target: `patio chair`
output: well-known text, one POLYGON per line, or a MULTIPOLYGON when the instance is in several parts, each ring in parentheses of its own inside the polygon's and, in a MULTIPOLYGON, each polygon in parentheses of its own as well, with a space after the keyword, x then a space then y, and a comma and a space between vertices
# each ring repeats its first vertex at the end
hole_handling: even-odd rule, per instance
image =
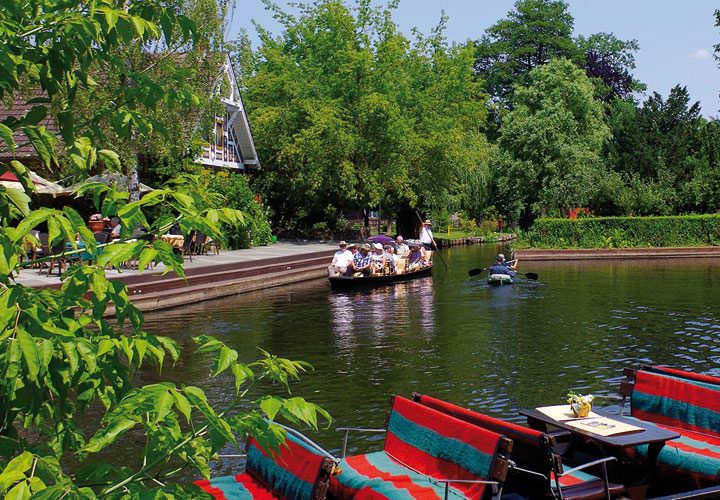
MULTIPOLYGON (((39 235, 40 245, 40 249, 42 252, 43 257, 61 254, 65 251, 65 242, 64 240, 49 248, 49 236, 46 232, 39 235)), ((41 274, 46 265, 48 267, 47 276, 50 276, 55 265, 57 262, 58 268, 58 275, 62 275, 62 268, 66 261, 65 257, 60 257, 46 261, 40 262, 40 268, 38 274, 41 274)))
POLYGON ((195 230, 191 230, 189 234, 184 238, 182 247, 180 249, 182 256, 187 255, 192 263, 192 254, 194 246, 194 242, 195 230))
POLYGON ((290 500, 323 500, 326 494, 330 477, 336 473, 339 460, 296 430, 283 426, 287 431, 286 443, 281 445, 278 453, 263 450, 255 439, 251 438, 248 442, 246 468, 245 472, 239 475, 219 477, 194 482, 203 490, 219 500, 235 499, 240 500, 265 500, 269 499, 290 500))
POLYGON ((207 249, 206 250, 207 240, 207 235, 199 231, 196 234, 194 243, 193 247, 196 254, 199 255, 205 254, 207 249))

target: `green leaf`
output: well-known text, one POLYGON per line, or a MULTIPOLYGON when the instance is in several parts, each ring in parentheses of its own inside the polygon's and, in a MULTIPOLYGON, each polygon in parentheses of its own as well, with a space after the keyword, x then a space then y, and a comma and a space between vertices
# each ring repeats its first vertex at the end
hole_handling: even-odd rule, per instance
POLYGON ((29 207, 30 199, 24 192, 17 189, 11 188, 7 188, 2 185, 5 195, 10 203, 16 208, 19 213, 23 215, 27 215, 30 211, 29 207))
POLYGON ((0 139, 4 140, 8 146, 12 155, 16 154, 15 153, 15 149, 16 145, 13 136, 13 130, 0 122, 0 139))
POLYGON ((28 484, 25 480, 19 483, 8 492, 5 497, 5 500, 25 500, 31 497, 31 493, 28 484))
POLYGON ((154 260, 158 253, 154 248, 144 248, 139 257, 138 262, 138 273, 141 274, 149 264, 151 262, 154 260))
POLYGON ((49 133, 44 127, 29 126, 22 129, 35 149, 39 156, 44 167, 50 169, 51 163, 56 162, 55 144, 56 140, 55 136, 49 133))
POLYGON ((282 400, 283 399, 272 396, 268 396, 260 402, 260 407, 265 413, 270 421, 273 421, 277 413, 283 405, 282 400))
POLYGON ((28 369, 28 374, 31 380, 37 382, 37 377, 39 373, 40 366, 40 362, 38 354, 37 345, 33 337, 18 326, 17 333, 17 339, 28 369))
POLYGON ((11 160, 10 165, 14 173, 23 187, 26 193, 34 193, 37 191, 34 184, 31 179, 29 174, 29 170, 20 162, 16 160, 11 160))
POLYGON ((117 170, 121 170, 122 166, 118 154, 111 150, 104 149, 97 151, 99 158, 104 162, 106 167, 110 169, 117 170))
POLYGON ((83 449, 83 451, 90 452, 95 452, 99 451, 116 440, 121 434, 134 427, 137 423, 136 421, 121 415, 122 416, 112 416, 106 428, 100 430, 94 435, 83 449))
POLYGON ((217 376, 217 375, 227 369, 232 364, 237 360, 238 355, 237 351, 231 349, 224 345, 223 345, 220 350, 214 361, 213 366, 213 376, 217 376))
POLYGON ((3 475, 4 474, 12 472, 17 472, 24 473, 28 471, 32 466, 34 458, 31 452, 26 451, 21 454, 10 461, 3 471, 3 475))
POLYGON ((175 405, 180 412, 185 416, 188 423, 190 422, 191 414, 191 407, 189 402, 185 396, 181 393, 175 389, 172 389, 171 392, 175 400, 175 405))

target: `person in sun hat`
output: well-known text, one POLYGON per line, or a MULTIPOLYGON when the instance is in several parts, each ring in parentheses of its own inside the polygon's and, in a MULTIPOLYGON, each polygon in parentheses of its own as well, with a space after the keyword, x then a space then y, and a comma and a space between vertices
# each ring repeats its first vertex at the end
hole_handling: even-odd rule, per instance
POLYGON ((353 261, 350 266, 350 269, 352 269, 353 276, 368 276, 370 273, 371 259, 369 253, 370 248, 368 244, 363 244, 358 252, 354 256, 353 261))
POLYGON ((332 277, 345 274, 350 263, 353 259, 353 253, 347 249, 347 243, 344 241, 339 241, 339 250, 335 252, 331 265, 328 268, 328 275, 332 277))
POLYGON ((431 220, 425 220, 420 230, 419 237, 420 241, 424 244, 425 249, 432 249, 435 244, 431 228, 431 220))
POLYGON ((372 266, 371 267, 371 274, 382 274, 383 270, 385 266, 386 260, 385 254, 383 250, 383 245, 379 243, 373 243, 373 252, 371 255, 372 266))

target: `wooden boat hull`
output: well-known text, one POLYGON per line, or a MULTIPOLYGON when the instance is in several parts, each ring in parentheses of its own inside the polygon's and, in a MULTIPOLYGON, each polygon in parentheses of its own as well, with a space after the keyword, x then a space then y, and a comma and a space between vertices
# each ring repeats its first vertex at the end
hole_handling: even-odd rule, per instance
POLYGON ((398 282, 427 276, 431 273, 433 264, 422 269, 401 274, 395 274, 378 276, 358 277, 337 276, 328 278, 333 289, 341 289, 367 287, 381 286, 391 284, 398 282))

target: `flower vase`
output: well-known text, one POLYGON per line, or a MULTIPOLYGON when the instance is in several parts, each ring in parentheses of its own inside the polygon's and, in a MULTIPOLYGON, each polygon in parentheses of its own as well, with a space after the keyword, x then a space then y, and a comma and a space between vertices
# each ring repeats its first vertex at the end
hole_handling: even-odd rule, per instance
POLYGON ((570 405, 572 413, 576 417, 583 418, 588 416, 592 406, 591 402, 584 402, 582 403, 573 403, 570 405))
POLYGON ((88 225, 91 231, 94 232, 99 232, 103 231, 105 226, 105 222, 102 220, 96 220, 92 221, 89 221, 88 225))

